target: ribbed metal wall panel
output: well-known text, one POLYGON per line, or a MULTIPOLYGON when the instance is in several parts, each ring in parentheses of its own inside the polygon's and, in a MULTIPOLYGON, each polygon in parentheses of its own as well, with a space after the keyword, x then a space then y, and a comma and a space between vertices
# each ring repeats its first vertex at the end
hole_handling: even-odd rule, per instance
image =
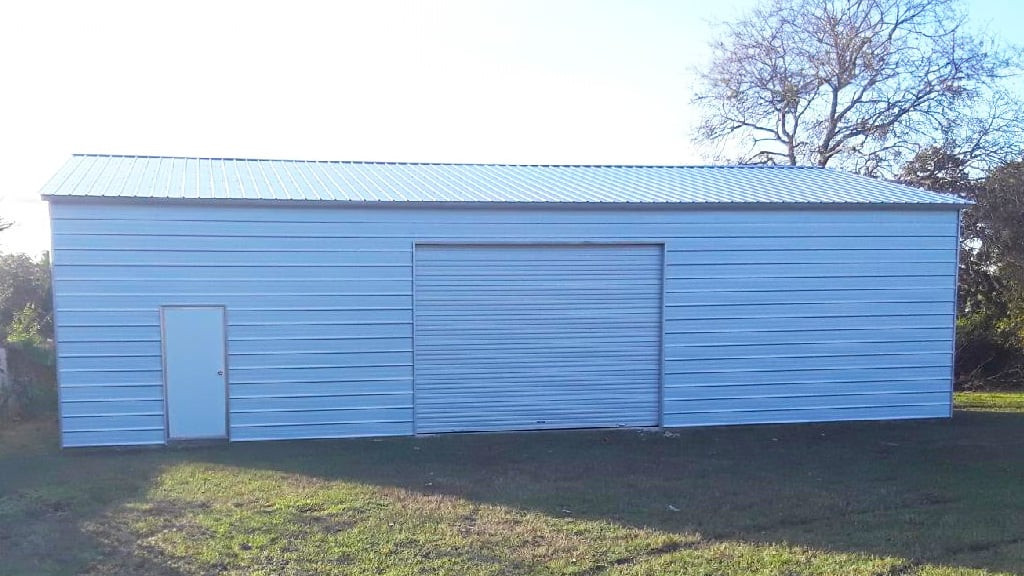
MULTIPOLYGON (((731 423, 948 416, 953 324, 957 219, 955 211, 887 210, 666 210, 505 208, 497 209, 275 207, 103 205, 60 201, 52 203, 53 251, 64 444, 70 446, 163 442, 158 309, 165 304, 223 304, 227 306, 231 437, 235 440, 413 433, 413 242, 644 243, 665 244, 664 424, 671 426, 731 423), (791 398, 782 410, 762 399, 791 398), (292 249, 299 252, 301 263, 286 258, 292 249), (828 397, 827 404, 801 399, 828 397)), ((626 334, 635 327, 619 322, 618 329, 626 334)))
POLYGON ((419 245, 415 252, 415 430, 420 433, 657 425, 659 417, 663 247, 654 245, 419 245))
POLYGON ((714 249, 702 239, 679 237, 670 242, 667 250, 664 423, 673 426, 896 418, 941 417, 949 415, 950 370, 955 304, 957 225, 955 214, 938 213, 926 215, 902 213, 889 220, 876 214, 863 214, 863 220, 877 222, 876 233, 850 230, 846 218, 837 217, 832 231, 818 230, 811 213, 804 224, 793 223, 791 236, 761 237, 757 231, 773 222, 769 216, 762 225, 732 227, 731 237, 714 249), (890 235, 884 241, 874 234, 890 235))

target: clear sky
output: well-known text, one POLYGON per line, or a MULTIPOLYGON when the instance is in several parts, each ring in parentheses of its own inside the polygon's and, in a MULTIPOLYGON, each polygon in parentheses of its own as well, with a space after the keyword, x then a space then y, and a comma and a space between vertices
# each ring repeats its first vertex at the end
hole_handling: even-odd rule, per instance
MULTIPOLYGON (((36 253, 49 247, 46 204, 38 199, 38 190, 71 153, 95 153, 357 160, 538 163, 618 163, 673 164, 701 162, 703 154, 689 141, 695 117, 689 106, 693 68, 705 60, 713 22, 737 16, 755 0, 576 0, 428 2, 361 1, 320 3, 296 1, 52 2, 36 0, 4 3, 0 18, 0 216, 17 224, 0 235, 0 250, 36 253)), ((972 20, 1008 42, 1024 45, 1024 3, 1017 0, 974 0, 966 3, 972 20)))

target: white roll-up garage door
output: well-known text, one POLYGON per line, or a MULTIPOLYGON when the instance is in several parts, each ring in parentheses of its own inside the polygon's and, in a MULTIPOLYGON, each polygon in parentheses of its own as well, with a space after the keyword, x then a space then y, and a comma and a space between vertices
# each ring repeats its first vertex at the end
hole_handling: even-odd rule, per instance
POLYGON ((417 433, 658 425, 659 403, 662 300, 662 246, 653 245, 418 245, 415 258, 415 426, 417 433))

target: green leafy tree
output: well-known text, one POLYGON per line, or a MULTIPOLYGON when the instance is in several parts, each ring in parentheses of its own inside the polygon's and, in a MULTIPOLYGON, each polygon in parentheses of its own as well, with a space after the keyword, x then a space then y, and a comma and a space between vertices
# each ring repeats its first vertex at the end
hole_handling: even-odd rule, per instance
POLYGON ((979 184, 969 176, 966 161, 953 152, 942 148, 933 146, 919 152, 905 165, 899 177, 900 182, 929 190, 953 194, 974 201, 979 184))
POLYGON ((996 275, 1001 279, 1006 296, 1004 313, 996 322, 997 334, 1017 352, 1016 365, 1017 375, 1024 387, 1024 161, 1017 161, 997 168, 986 178, 984 186, 977 196, 972 212, 979 223, 978 236, 996 275))
POLYGON ((991 38, 969 32, 964 11, 958 0, 764 0, 743 17, 725 25, 713 43, 711 61, 699 73, 700 86, 693 101, 702 109, 701 142, 712 141, 743 162, 840 166, 863 173, 891 176, 920 149, 935 145, 963 160, 968 167, 981 171, 1019 156, 1024 132, 1024 106, 1003 81, 1017 69, 1017 53, 1001 51, 991 38))
POLYGON ((981 224, 978 231, 982 243, 988 247, 992 254, 991 259, 998 263, 1003 273, 1020 284, 1024 284, 1024 160, 1003 165, 992 171, 986 179, 981 192, 975 197, 976 205, 972 210, 981 224))
POLYGON ((15 313, 7 331, 7 342, 24 346, 39 347, 45 345, 45 338, 39 311, 34 304, 29 303, 22 310, 15 313))
POLYGON ((39 329, 39 334, 42 339, 51 339, 53 333, 50 264, 48 252, 38 259, 34 259, 24 254, 0 254, 0 342, 8 340, 8 332, 17 315, 22 314, 27 308, 31 308, 39 329))
POLYGON ((999 167, 982 179, 971 179, 966 161, 954 153, 940 148, 930 148, 919 153, 905 166, 900 178, 901 182, 937 191, 956 194, 976 202, 962 216, 958 301, 957 355, 957 382, 961 387, 1001 385, 1024 385, 1024 288, 1024 164, 1020 162, 1012 162, 999 167))
POLYGON ((51 412, 56 405, 56 382, 54 365, 52 309, 49 256, 45 252, 41 258, 35 259, 23 254, 0 254, 0 345, 7 347, 10 386, 0 395, 0 420, 51 412))

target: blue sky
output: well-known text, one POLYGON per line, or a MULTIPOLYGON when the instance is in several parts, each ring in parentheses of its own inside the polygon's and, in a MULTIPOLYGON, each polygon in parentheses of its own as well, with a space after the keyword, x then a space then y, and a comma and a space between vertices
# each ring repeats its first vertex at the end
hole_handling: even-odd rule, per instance
MULTIPOLYGON (((0 235, 0 250, 37 252, 49 246, 45 203, 38 199, 38 189, 70 154, 77 152, 357 160, 541 163, 697 163, 705 158, 690 140, 695 117, 689 105, 693 68, 705 61, 713 22, 741 14, 755 0, 719 0, 715 2, 518 0, 506 2, 191 2, 16 2, 0 8, 0 78, 0 216, 17 224, 0 235)), ((976 0, 966 4, 974 25, 987 27, 1005 41, 1024 45, 1021 3, 1013 0, 976 0)))

